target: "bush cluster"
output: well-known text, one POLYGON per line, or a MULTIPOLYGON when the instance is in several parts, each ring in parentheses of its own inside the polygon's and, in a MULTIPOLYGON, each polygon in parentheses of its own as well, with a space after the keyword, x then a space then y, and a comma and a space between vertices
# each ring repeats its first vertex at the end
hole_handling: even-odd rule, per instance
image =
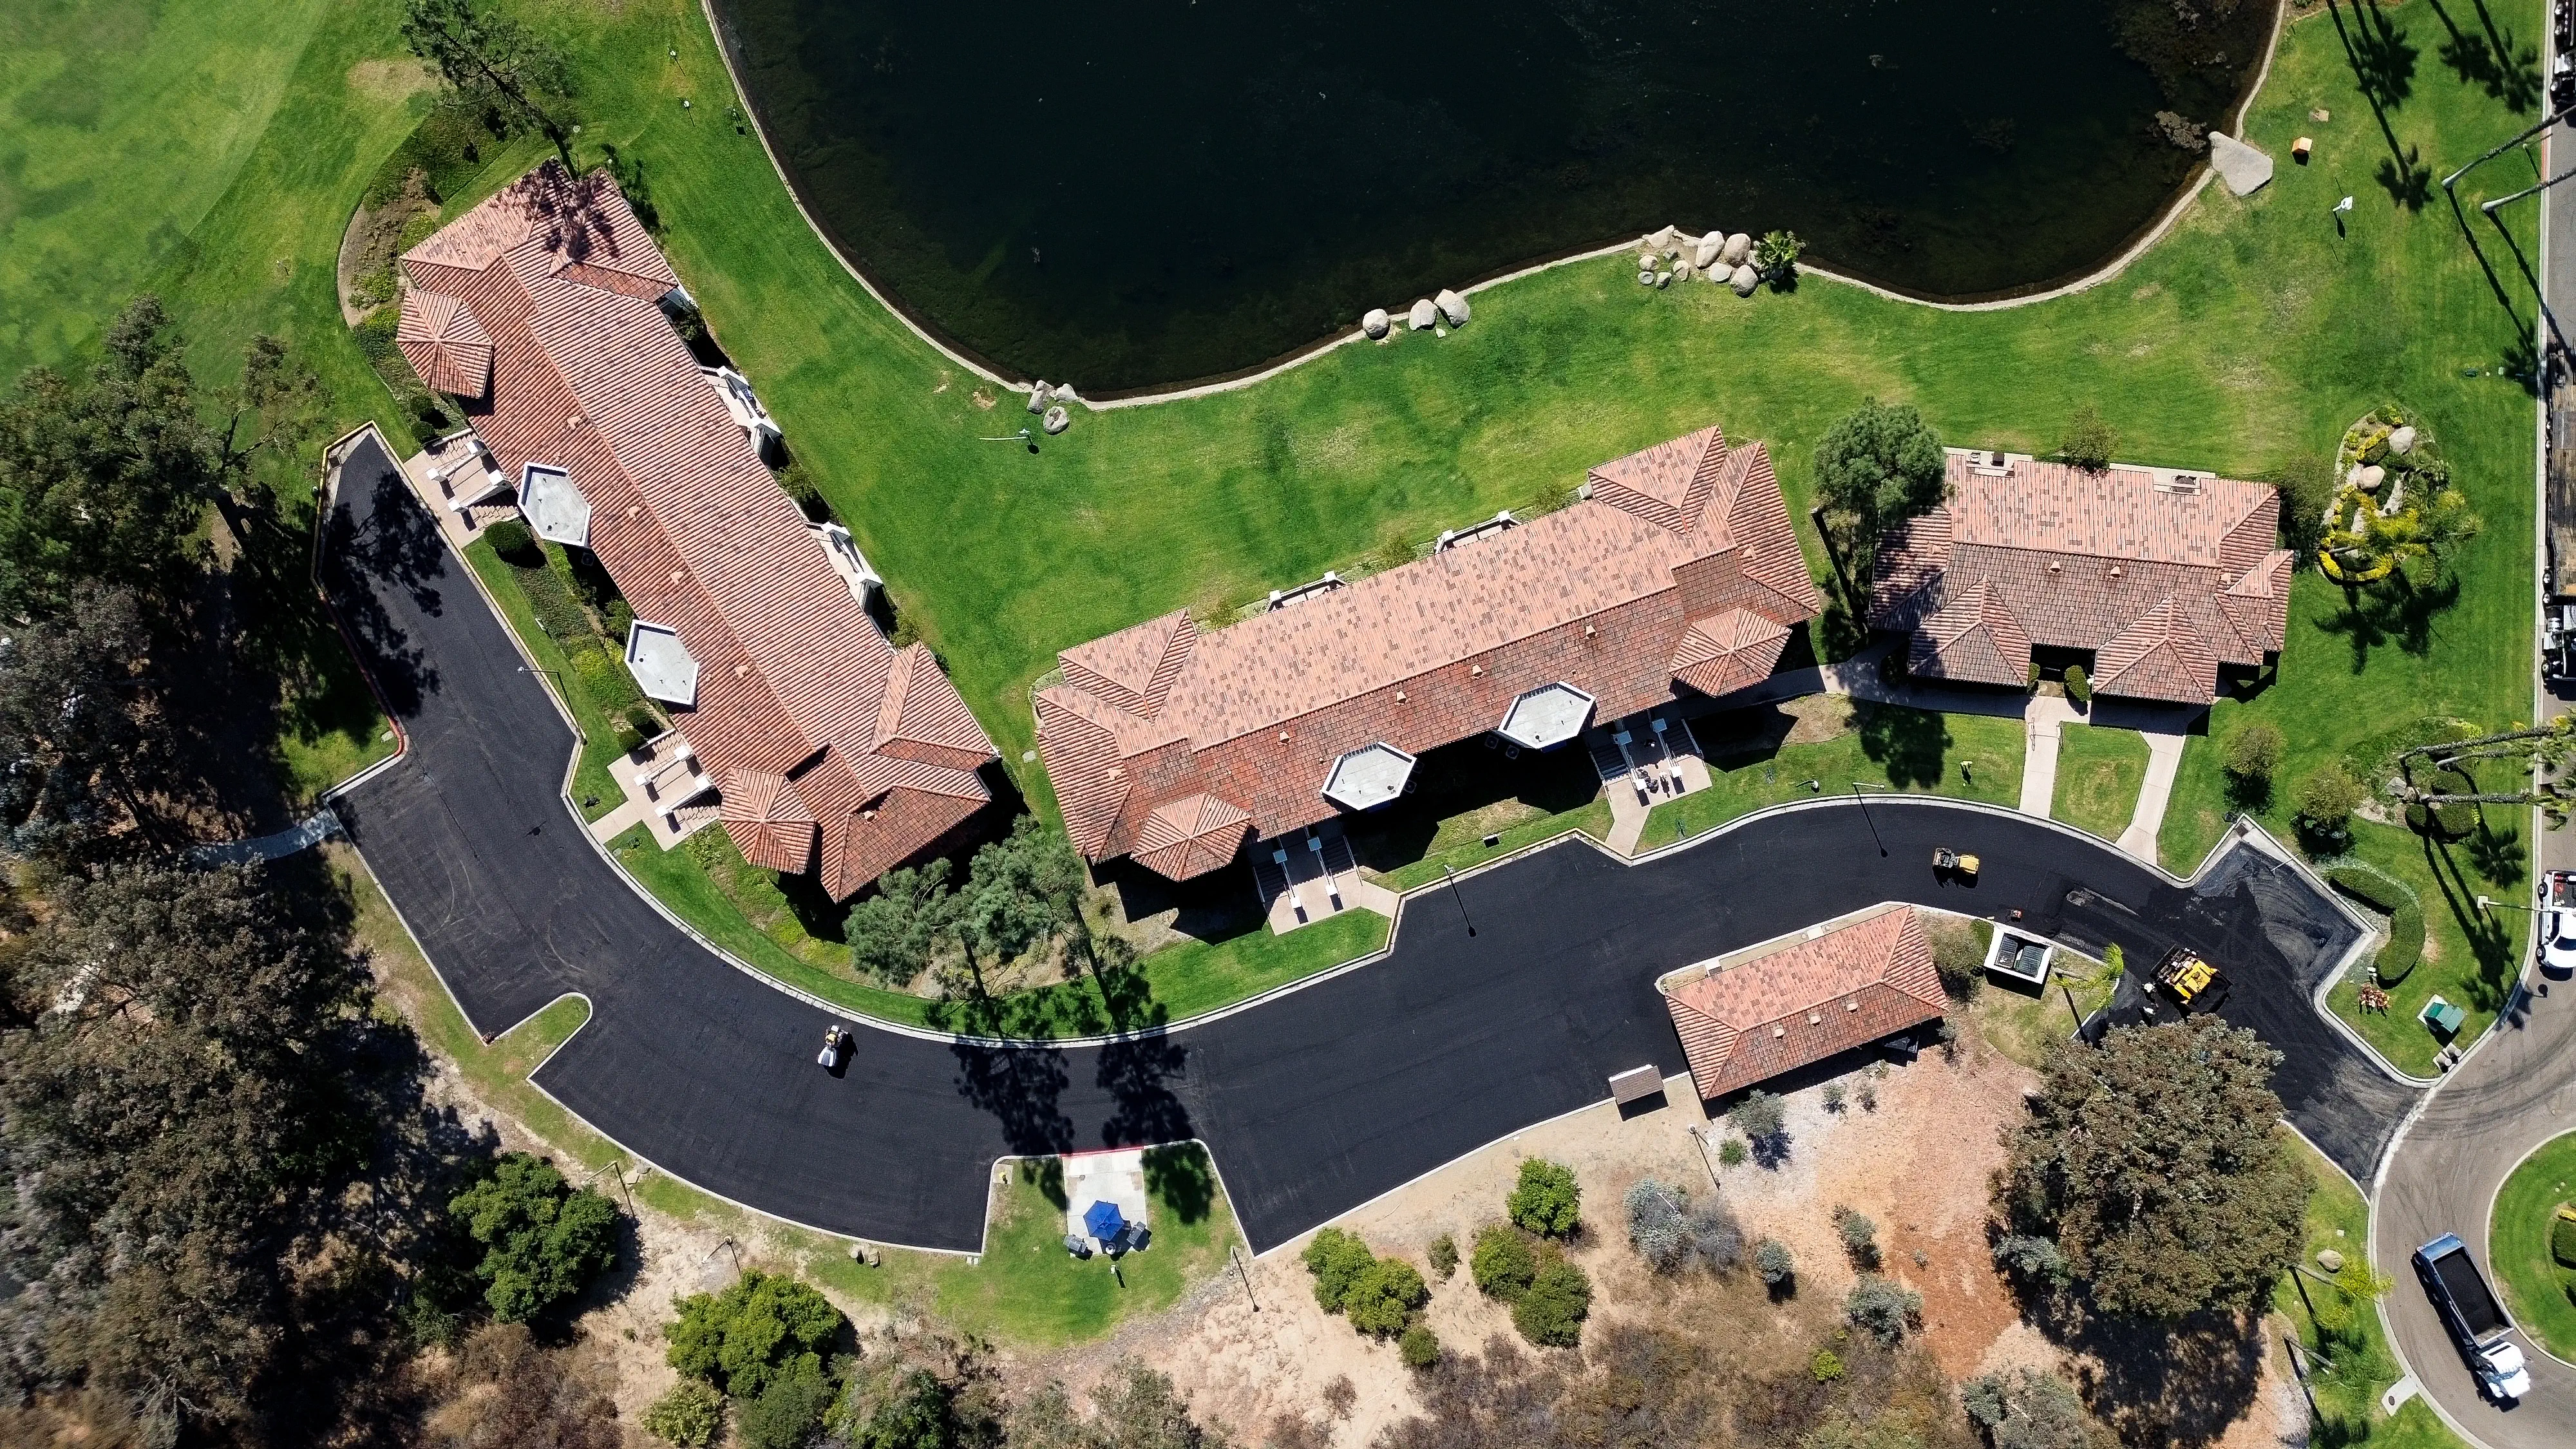
POLYGON ((2345 866, 2325 872, 2333 887, 2390 919, 2389 937, 2374 964, 2381 984, 2394 984, 2406 978, 2420 958, 2425 938, 2425 924, 2419 903, 2374 871, 2356 866, 2345 866))
POLYGON ((1876 1267, 1880 1260, 1874 1221, 1847 1205, 1837 1205, 1832 1214, 1837 1234, 1855 1265, 1864 1269, 1876 1267))
POLYGON ((1695 1262, 1714 1271, 1733 1267, 1741 1258, 1742 1232, 1731 1212, 1715 1198, 1693 1206, 1686 1191, 1647 1177, 1630 1190, 1626 1198, 1630 1241, 1640 1255, 1656 1272, 1673 1272, 1695 1262))
POLYGON ((616 1261, 616 1208, 601 1193, 573 1188, 553 1166, 531 1154, 513 1152, 495 1159, 490 1173, 450 1200, 449 1212, 486 1251, 476 1273, 487 1285, 485 1297, 496 1321, 522 1323, 573 1296, 616 1261))
POLYGON ((2553 1218, 2549 1240, 2551 1255, 2561 1266, 2576 1268, 2576 1219, 2558 1215, 2553 1218))
POLYGON ((1919 1320, 1922 1304, 1921 1294, 1876 1275, 1864 1275, 1845 1299, 1845 1315, 1855 1326, 1871 1334, 1882 1344, 1891 1346, 1900 1341, 1911 1324, 1919 1320))
POLYGON ((1580 1189, 1570 1168, 1545 1159, 1531 1158, 1520 1163, 1516 1186, 1506 1200, 1506 1213, 1513 1223, 1527 1231, 1544 1237, 1565 1238, 1574 1234, 1580 1226, 1580 1189))
POLYGON ((1327 1312, 1345 1315, 1356 1331, 1380 1339, 1397 1337, 1415 1324, 1415 1315, 1428 1303, 1428 1288, 1417 1269, 1400 1258, 1376 1258, 1361 1239, 1340 1229, 1328 1228, 1319 1232, 1302 1257, 1314 1279, 1317 1303, 1327 1312))

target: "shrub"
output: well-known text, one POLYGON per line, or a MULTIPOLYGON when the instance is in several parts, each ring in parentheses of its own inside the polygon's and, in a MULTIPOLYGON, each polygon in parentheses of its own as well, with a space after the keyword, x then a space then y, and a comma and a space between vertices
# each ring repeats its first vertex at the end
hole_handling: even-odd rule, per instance
POLYGON ((1936 971, 1947 994, 1956 999, 1970 999, 1982 981, 1984 962, 1991 926, 1984 922, 1967 922, 1936 919, 1929 923, 1927 932, 1936 971))
POLYGON ((679 1319, 663 1328, 671 1344, 668 1361, 683 1374, 706 1379, 738 1399, 754 1399, 791 1365, 811 1361, 819 1372, 821 1351, 830 1345, 845 1322, 838 1310, 811 1287, 789 1277, 767 1274, 754 1269, 719 1294, 699 1293, 678 1302, 679 1319))
POLYGON ((1845 1087, 1839 1081, 1825 1085, 1822 1095, 1823 1104, 1828 1112, 1839 1113, 1844 1109, 1847 1095, 1845 1087))
POLYGON ((2270 723, 2257 722, 2242 726, 2231 734, 2226 743, 2224 766, 2226 773, 2243 787, 2258 791, 2268 787, 2280 760, 2284 746, 2283 733, 2270 723))
POLYGON ((1993 1245, 1992 1256, 1998 1268, 2017 1283, 2027 1287, 2060 1287, 2070 1280, 2071 1272, 2064 1256, 2053 1241, 2044 1237, 2017 1234, 2003 1236, 1993 1245))
POLYGON ((1417 1370, 1427 1370, 1439 1362, 1440 1346, 1437 1335, 1430 1328, 1417 1323, 1405 1329, 1398 1343, 1399 1357, 1406 1367, 1417 1370))
POLYGON ((1507 1215, 1514 1224, 1541 1236, 1561 1238, 1569 1236, 1579 1228, 1580 1189, 1569 1167, 1543 1159, 1531 1158, 1520 1163, 1517 1185, 1506 1200, 1507 1215))
POLYGON ((1361 1239, 1334 1227, 1321 1230, 1302 1255, 1302 1260, 1313 1278, 1316 1302, 1327 1313, 1343 1312, 1358 1281, 1375 1264, 1375 1257, 1361 1239))
POLYGON ((1722 1166, 1738 1166, 1747 1159, 1748 1151, 1745 1143, 1742 1139, 1730 1136, 1720 1143, 1718 1155, 1722 1166))
POLYGON ((523 1322, 579 1292, 594 1277, 615 1263, 615 1207, 599 1193, 573 1189, 553 1166, 527 1153, 506 1153, 494 1162, 492 1174, 451 1199, 448 1210, 487 1251, 476 1272, 488 1285, 485 1296, 495 1318, 504 1323, 523 1322))
POLYGON ((1757 1089, 1750 1092, 1730 1109, 1728 1115, 1730 1122, 1755 1145, 1768 1144, 1783 1135, 1785 1128, 1785 1113, 1780 1097, 1757 1089))
POLYGON ((1768 276, 1778 278, 1794 270, 1797 261, 1803 250, 1803 242, 1795 233, 1785 230, 1774 230, 1763 235, 1755 245, 1753 255, 1757 270, 1768 276))
POLYGON ((1743 1236, 1737 1219, 1722 1202, 1713 1198, 1693 1207, 1685 1220, 1691 1256, 1713 1272, 1733 1268, 1742 1256, 1743 1236))
POLYGON ((1538 1269, 1537 1258, 1528 1238, 1510 1225, 1497 1223, 1480 1230, 1470 1258, 1470 1275, 1481 1292, 1506 1302, 1516 1301, 1532 1283, 1538 1269))
POLYGON ((1858 1267, 1869 1268, 1878 1265, 1880 1256, 1875 1237, 1875 1225, 1872 1220, 1847 1205, 1838 1205, 1833 1211, 1833 1223, 1847 1253, 1858 1267))
POLYGON ((2563 1266, 2576 1268, 2576 1220, 2563 1216, 2553 1218, 2549 1241, 2552 1257, 2563 1266))
POLYGON ((647 1408, 641 1422, 648 1432, 682 1449, 704 1449, 712 1443, 721 1424, 723 1398, 703 1380, 683 1379, 647 1408))
POLYGON ((1628 1219, 1628 1232, 1633 1246, 1652 1269, 1661 1273, 1680 1267, 1691 1252, 1691 1237, 1685 1218, 1688 1205, 1685 1193, 1649 1177, 1632 1186, 1625 1199, 1628 1219))
POLYGON ((1846 1317, 1856 1326, 1870 1333, 1884 1345, 1893 1345, 1901 1340, 1910 1324, 1919 1318, 1922 1306, 1921 1294, 1874 1275, 1864 1275, 1847 1297, 1844 1305, 1846 1317))
POLYGON ((2117 445, 2117 436, 2093 404, 2088 402, 2078 407, 2067 423, 2060 449, 2061 455, 2069 465, 2086 472, 2098 473, 2107 469, 2117 445))
POLYGON ((814 1355, 806 1355, 791 1362, 765 1384, 758 1396, 742 1404, 737 1412, 736 1437, 746 1449, 803 1449, 813 1440, 824 1416, 837 1394, 837 1386, 814 1355))
POLYGON ((1413 1313, 1427 1304, 1429 1292, 1419 1272, 1409 1263, 1397 1257, 1375 1260, 1354 1280, 1344 1299, 1344 1310, 1356 1331, 1381 1339, 1396 1337, 1408 1327, 1413 1313))
POLYGON ((1986 1429, 1995 1449, 2089 1449, 2106 1438, 2086 1413, 2075 1389, 2054 1376, 2025 1368, 2009 1374, 1991 1374, 1972 1379, 1961 1386, 1962 1403, 1972 1421, 1986 1429))
POLYGON ((515 518, 505 518, 494 521, 485 528, 483 535, 498 555, 505 560, 525 566, 539 557, 534 536, 526 524, 515 518))
POLYGON ((2092 697, 2093 691, 2089 676, 2081 665, 2069 665, 2064 672, 2063 685, 2066 696, 2078 705, 2088 704, 2092 697))
POLYGON ((1795 1276, 1794 1260, 1789 1249, 1775 1240, 1766 1238, 1759 1241, 1754 1250, 1753 1261, 1757 1273, 1765 1284, 1775 1288, 1788 1284, 1795 1276))
POLYGON ((777 475, 780 485, 796 503, 809 521, 823 522, 832 520, 832 513, 819 485, 801 462, 791 462, 777 475))
POLYGON ((2296 804, 2299 821, 2311 831, 2327 837, 2339 837, 2347 833, 2350 816, 2365 798, 2363 787, 2341 763, 2329 762, 2309 772, 2297 787, 2296 804))
POLYGON ((1454 1240, 1451 1234, 1443 1233, 1430 1244, 1428 1251, 1429 1260, 1436 1274, 1443 1282, 1453 1276, 1461 1258, 1454 1240))
POLYGON ((1587 1316, 1592 1289, 1587 1276, 1580 1267, 1561 1258, 1553 1258, 1539 1270, 1513 1306, 1514 1325, 1529 1342, 1542 1346, 1573 1347, 1579 1342, 1581 1325, 1587 1316))
POLYGON ((631 605, 621 597, 610 601, 605 609, 604 620, 605 633, 608 638, 622 646, 635 622, 635 616, 631 605))
POLYGON ((1830 1349, 1819 1349, 1810 1362, 1811 1378, 1818 1383, 1829 1383, 1842 1379, 1847 1371, 1844 1361, 1830 1349))

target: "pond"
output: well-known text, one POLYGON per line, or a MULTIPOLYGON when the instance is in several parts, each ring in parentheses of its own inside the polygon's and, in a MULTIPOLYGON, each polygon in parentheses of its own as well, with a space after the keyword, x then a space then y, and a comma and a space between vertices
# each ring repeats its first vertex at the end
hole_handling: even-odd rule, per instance
POLYGON ((874 0, 716 0, 744 82, 795 189, 847 257, 928 329, 1008 375, 1075 381, 1092 398, 1244 370, 1349 328, 1363 312, 1660 227, 1798 232, 1813 262, 1916 294, 1960 298, 2024 291, 2090 270, 2151 225, 2202 158, 2172 138, 2177 122, 2225 125, 2264 54, 2273 12, 2266 0, 1665 0, 1494 0, 1473 7, 1360 0, 1129 0, 1019 12, 874 0))

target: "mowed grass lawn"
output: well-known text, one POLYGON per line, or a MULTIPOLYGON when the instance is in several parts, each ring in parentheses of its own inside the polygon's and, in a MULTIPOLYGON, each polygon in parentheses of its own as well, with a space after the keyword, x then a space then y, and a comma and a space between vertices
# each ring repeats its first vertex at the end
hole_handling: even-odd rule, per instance
POLYGON ((2576 1355, 2576 1271, 2555 1262, 2548 1243, 2557 1207, 2576 1198, 2576 1133, 2550 1140, 2514 1170, 2498 1192, 2489 1225, 2488 1254, 2516 1322, 2552 1353, 2564 1359, 2576 1355))
POLYGON ((2008 805, 2018 801, 2024 752, 2023 727, 2018 719, 1856 703, 1851 727, 1829 739, 1728 754, 1712 745, 1710 788, 1653 808, 1638 844, 1641 851, 1705 832, 1758 809, 1795 800, 1850 795, 1856 786, 1864 792, 1932 793, 2008 805))
POLYGON ((2105 840, 2116 841, 2133 816, 2149 758, 2145 739, 2134 731, 2070 722, 2061 729, 2051 816, 2105 840))
MULTIPOLYGON (((2308 1384, 2323 1421, 2316 1443, 2374 1449, 2465 1449, 2465 1443, 2439 1419, 2420 1395, 2410 1398, 2393 1417, 2380 1412, 2379 1396, 2403 1375, 2389 1348, 2376 1309, 2369 1303, 2347 1301, 2338 1289, 2309 1279, 2305 1296, 2286 1276, 2274 1286, 2271 1305, 2303 1345, 2316 1350, 2323 1359, 2310 1361, 2308 1384), (2312 1302, 2330 1316, 2344 1315, 2336 1328, 2319 1328, 2308 1311, 2312 1302)), ((2368 1257, 2369 1209, 2358 1187, 2302 1140, 2285 1132, 2293 1152, 2308 1169, 2312 1182, 2301 1262, 2314 1268, 2316 1252, 2330 1247, 2349 1258, 2368 1257)), ((2289 1379, 2286 1352, 2275 1337, 2267 1346, 2281 1379, 2289 1379)), ((2415 1291, 2412 1281, 2402 1276, 2392 1292, 2415 1291)))
POLYGON ((1077 1260, 1063 1247, 1067 1202, 1061 1158, 1022 1159, 1010 1166, 1008 1183, 994 1190, 981 1268, 946 1274, 936 1300, 943 1316, 957 1322, 980 1322, 1018 1342, 1047 1346, 1097 1338, 1127 1315, 1156 1313, 1174 1304, 1187 1288, 1224 1268, 1227 1251, 1239 1236, 1204 1149, 1188 1144, 1146 1152, 1149 1248, 1112 1262, 1103 1255, 1077 1260))

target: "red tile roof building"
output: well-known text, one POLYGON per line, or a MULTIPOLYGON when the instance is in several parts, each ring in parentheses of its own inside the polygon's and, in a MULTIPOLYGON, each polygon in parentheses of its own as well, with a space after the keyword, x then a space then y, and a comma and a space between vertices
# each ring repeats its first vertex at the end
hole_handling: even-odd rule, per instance
POLYGON ((1715 1100, 1788 1071, 1940 1019, 1947 1005, 1918 912, 1899 905, 1779 947, 1757 950, 1733 965, 1722 958, 1695 977, 1667 978, 1661 988, 1702 1100, 1715 1100))
POLYGON ((977 770, 997 757, 991 742, 925 647, 891 648, 659 307, 679 280, 604 172, 574 179, 550 161, 408 251, 398 344, 425 382, 457 397, 498 468, 516 480, 529 465, 565 470, 589 507, 588 543, 641 620, 673 629, 697 668, 693 699, 670 712, 722 792, 721 821, 748 861, 787 872, 815 871, 832 897, 845 898, 954 830, 990 800, 977 770))
POLYGON ((1599 718, 1622 717, 1689 693, 1725 694, 1768 677, 1793 627, 1816 614, 1818 601, 1764 446, 1731 449, 1714 426, 1591 470, 1588 499, 1520 526, 1481 534, 1431 556, 1205 634, 1180 611, 1061 652, 1063 681, 1036 694, 1039 746, 1075 845, 1094 863, 1126 855, 1174 880, 1202 874, 1234 861, 1248 839, 1274 837, 1336 814, 1323 788, 1342 757, 1383 744, 1407 756, 1496 729, 1522 695, 1559 683, 1587 693, 1599 718))
POLYGON ((1870 615, 1872 628, 1908 633, 1909 672, 1924 678, 2027 687, 2034 645, 2094 652, 2090 681, 2098 694, 2201 705, 2214 700, 2221 667, 2260 669, 2284 646, 2293 555, 2277 546, 2280 500, 2273 487, 2202 474, 2115 464, 2101 474, 2022 456, 1952 449, 1948 454, 1949 502, 1891 532, 1878 549, 1870 615))

